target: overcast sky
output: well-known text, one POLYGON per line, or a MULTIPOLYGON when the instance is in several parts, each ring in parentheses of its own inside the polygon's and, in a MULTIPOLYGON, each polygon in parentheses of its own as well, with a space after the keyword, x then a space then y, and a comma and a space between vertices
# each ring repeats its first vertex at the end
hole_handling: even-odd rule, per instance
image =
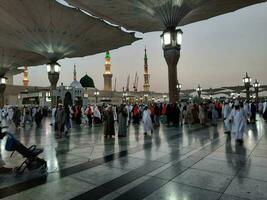
MULTIPOLYGON (((182 27, 184 34, 180 60, 178 64, 178 79, 182 84, 184 89, 191 88, 196 88, 199 83, 204 88, 236 85, 241 85, 243 77, 247 71, 251 77, 256 78, 263 84, 267 84, 267 25, 267 3, 263 3, 239 10, 239 11, 182 27)), ((143 40, 138 41, 131 45, 115 50, 111 51, 111 60, 113 77, 117 77, 117 90, 121 90, 125 85, 128 74, 131 74, 131 89, 135 73, 137 72, 139 76, 139 90, 141 90, 143 83, 144 47, 147 46, 148 60, 149 65, 151 90, 155 91, 166 92, 168 87, 167 72, 167 66, 164 59, 160 43, 160 32, 143 34, 138 33, 137 36, 143 38, 143 40)), ((87 73, 90 76, 94 79, 95 84, 98 89, 103 89, 104 53, 96 55, 82 58, 66 59, 58 61, 62 67, 59 84, 63 81, 64 85, 69 85, 73 79, 73 65, 76 64, 77 68, 77 75, 79 79, 87 73)), ((29 71, 30 85, 44 86, 48 86, 49 83, 45 66, 32 67, 29 71)), ((22 84, 22 75, 15 76, 15 84, 22 84)))

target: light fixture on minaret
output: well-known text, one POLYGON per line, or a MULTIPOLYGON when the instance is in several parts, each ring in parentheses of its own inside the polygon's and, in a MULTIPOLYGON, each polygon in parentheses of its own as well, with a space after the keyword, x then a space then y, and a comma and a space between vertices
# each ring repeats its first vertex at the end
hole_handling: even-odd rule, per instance
POLYGON ((23 79, 23 85, 26 89, 28 87, 29 83, 28 71, 28 67, 26 66, 24 66, 23 79))
POLYGON ((105 71, 103 75, 104 79, 104 91, 112 91, 112 76, 113 76, 111 72, 111 68, 110 59, 111 59, 109 51, 106 52, 105 61, 105 71))
POLYGON ((150 88, 150 86, 149 82, 150 76, 148 70, 148 62, 147 51, 145 47, 144 65, 144 83, 143 87, 145 92, 149 92, 150 88))

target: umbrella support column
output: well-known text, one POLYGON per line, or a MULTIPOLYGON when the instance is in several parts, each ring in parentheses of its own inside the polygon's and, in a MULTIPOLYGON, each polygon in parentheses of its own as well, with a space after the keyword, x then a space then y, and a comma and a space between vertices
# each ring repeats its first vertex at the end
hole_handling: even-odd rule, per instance
POLYGON ((255 88, 255 94, 256 102, 259 102, 259 88, 255 88))
POLYGON ((246 98, 249 102, 250 98, 250 90, 249 86, 246 86, 246 98))
POLYGON ((55 73, 48 73, 48 77, 50 82, 50 88, 51 102, 51 106, 56 106, 57 102, 57 98, 54 94, 53 96, 53 91, 56 90, 58 79, 59 81, 59 73, 57 72, 53 72, 55 73))
POLYGON ((164 56, 168 66, 168 75, 169 93, 169 103, 173 104, 177 102, 178 100, 178 95, 176 85, 177 87, 177 64, 179 60, 180 56, 180 50, 176 48, 173 48, 169 49, 164 49, 164 56))

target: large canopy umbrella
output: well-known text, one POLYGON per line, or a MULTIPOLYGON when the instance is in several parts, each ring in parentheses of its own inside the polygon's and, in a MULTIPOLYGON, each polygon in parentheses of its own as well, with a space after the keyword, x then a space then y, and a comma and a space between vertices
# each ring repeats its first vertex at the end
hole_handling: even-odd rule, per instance
POLYGON ((46 57, 51 61, 56 61, 63 58, 80 57, 94 54, 121 47, 127 45, 129 45, 135 41, 134 33, 128 33, 124 32, 118 27, 112 26, 97 18, 89 16, 78 9, 67 7, 53 0, 12 0, 6 1, 2 0, 0 10, 0 45, 35 52, 46 57))
POLYGON ((0 109, 4 104, 4 93, 6 86, 6 79, 5 75, 17 74, 17 73, 21 71, 16 68, 25 65, 30 66, 39 65, 44 63, 48 61, 47 60, 46 58, 38 54, 31 52, 16 49, 0 48, 0 109))
POLYGON ((51 84, 51 91, 55 89, 59 78, 59 71, 60 67, 57 63, 58 60, 66 57, 70 58, 75 57, 79 57, 91 55, 121 47, 132 43, 137 40, 134 35, 134 33, 128 33, 123 31, 117 26, 113 26, 100 19, 88 15, 78 9, 68 7, 59 3, 54 0, 10 0, 8 1, 0 0, 0 46, 13 48, 30 51, 40 54, 50 60, 48 67, 49 76, 49 80, 51 84))
POLYGON ((111 22, 122 26, 130 30, 135 30, 143 32, 159 31, 163 31, 162 40, 164 52, 164 55, 168 65, 169 81, 169 88, 170 102, 174 103, 178 97, 176 89, 177 81, 177 68, 176 68, 180 55, 182 32, 181 30, 176 30, 176 27, 192 23, 234 11, 244 7, 267 1, 265 0, 133 0, 72 0, 65 0, 70 4, 86 11, 96 16, 101 17, 111 22))
POLYGON ((1 78, 5 76, 6 74, 7 73, 11 71, 17 71, 16 68, 19 67, 26 65, 29 66, 33 66, 42 64, 47 62, 48 60, 44 57, 38 54, 31 52, 17 49, 3 48, 0 47, 0 76, 1 78))

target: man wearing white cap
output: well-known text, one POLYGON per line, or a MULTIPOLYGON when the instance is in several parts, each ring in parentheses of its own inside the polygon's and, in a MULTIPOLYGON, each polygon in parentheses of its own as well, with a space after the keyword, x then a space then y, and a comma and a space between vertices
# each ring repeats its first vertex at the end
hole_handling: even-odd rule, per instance
POLYGON ((238 101, 236 101, 234 105, 235 108, 232 111, 229 117, 229 119, 233 122, 232 127, 232 133, 234 134, 236 142, 240 144, 243 144, 243 136, 245 129, 246 116, 245 116, 244 112, 240 109, 240 105, 238 101))
POLYGON ((230 133, 230 128, 229 117, 231 113, 231 107, 229 105, 229 101, 227 98, 224 104, 223 110, 224 120, 224 125, 225 133, 230 133))

